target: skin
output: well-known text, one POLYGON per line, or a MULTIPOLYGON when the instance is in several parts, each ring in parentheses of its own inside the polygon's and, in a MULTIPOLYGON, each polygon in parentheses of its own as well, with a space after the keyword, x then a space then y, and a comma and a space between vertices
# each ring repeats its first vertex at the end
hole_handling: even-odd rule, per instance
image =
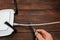
POLYGON ((51 34, 46 31, 42 29, 37 29, 35 33, 36 37, 36 40, 53 40, 53 38, 51 34))

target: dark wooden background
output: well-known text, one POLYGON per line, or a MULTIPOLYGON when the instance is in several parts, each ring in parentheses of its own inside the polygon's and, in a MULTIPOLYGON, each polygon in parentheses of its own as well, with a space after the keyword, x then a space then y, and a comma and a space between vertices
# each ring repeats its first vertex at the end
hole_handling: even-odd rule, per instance
MULTIPOLYGON (((24 24, 29 23, 33 23, 31 24, 37 23, 37 24, 41 23, 52 22, 56 21, 60 21, 60 0, 17 0, 17 5, 18 3, 17 7, 18 5, 18 15, 15 15, 15 21, 13 22, 18 23, 26 23, 24 24)), ((6 37, 4 37, 0 38, 0 40, 33 40, 33 38, 31 30, 30 31, 29 27, 15 26, 13 27, 18 31, 10 36, 6 37)), ((37 29, 44 29, 51 33, 54 39, 55 40, 60 40, 60 24, 54 24, 54 25, 40 26, 33 26, 37 29)), ((15 9, 14 4, 14 0, 0 0, 0 9, 15 9)))

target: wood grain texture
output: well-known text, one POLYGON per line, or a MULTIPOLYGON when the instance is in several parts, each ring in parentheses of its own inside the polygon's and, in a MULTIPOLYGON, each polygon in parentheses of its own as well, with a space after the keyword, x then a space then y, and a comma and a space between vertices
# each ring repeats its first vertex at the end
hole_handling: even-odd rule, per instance
MULTIPOLYGON (((25 32, 23 33, 16 33, 11 35, 11 36, 0 38, 0 40, 33 40, 33 37, 31 32, 26 32, 28 33, 25 32)), ((52 33, 51 34, 54 38, 54 40, 60 40, 60 32, 50 32, 48 33, 52 33)))
MULTIPOLYGON (((12 35, 6 38, 8 39, 5 40, 33 40, 33 37, 31 32, 27 32, 29 33, 17 33, 12 35)), ((51 33, 54 38, 54 40, 60 40, 60 32, 48 32, 51 33)))
POLYGON ((0 37, 0 40, 6 40, 6 37, 0 37))
POLYGON ((55 5, 60 3, 59 0, 58 1, 54 0, 17 0, 19 10, 20 9, 53 9, 53 6, 57 6, 55 5))
POLYGON ((40 11, 36 10, 38 11, 34 10, 35 11, 31 10, 25 10, 27 11, 23 10, 25 11, 19 11, 18 15, 16 16, 15 17, 15 22, 18 23, 37 23, 35 24, 42 23, 46 23, 50 22, 59 21, 60 19, 60 14, 56 12, 53 10, 42 10, 40 11))
MULTIPOLYGON (((58 0, 50 0, 52 1, 48 0, 50 1, 46 0, 42 1, 44 0, 17 0, 17 2, 18 6, 17 4, 18 8, 19 9, 23 10, 21 9, 28 9, 26 10, 31 9, 53 9, 55 7, 56 9, 55 5, 56 7, 59 3, 60 5, 60 1, 58 0)), ((7 0, 9 1, 5 0, 7 1, 1 0, 0 1, 0 7, 1 5, 0 9, 10 8, 14 8, 14 0, 7 0), (5 6, 4 7, 4 5, 5 5, 5 6)))
POLYGON ((12 0, 7 0, 9 1, 5 0, 0 0, 0 9, 14 9, 14 5, 11 5, 12 0))
MULTIPOLYGON (((18 15, 15 15, 15 19, 14 22, 17 23, 26 23, 24 24, 29 23, 33 23, 31 24, 35 23, 39 24, 40 23, 45 23, 57 21, 60 21, 60 0, 17 0, 17 5, 18 3, 17 7, 18 5, 18 15)), ((17 30, 17 32, 7 37, 4 37, 0 38, 0 40, 33 40, 33 36, 31 31, 29 27, 23 26, 25 27, 21 26, 14 26, 15 30, 17 30)), ((34 28, 39 29, 44 29, 50 33, 51 33, 54 39, 55 40, 60 40, 60 24, 53 24, 55 25, 51 25, 39 26, 33 26, 34 28)), ((0 9, 15 9, 14 4, 14 0, 0 0, 0 9)))

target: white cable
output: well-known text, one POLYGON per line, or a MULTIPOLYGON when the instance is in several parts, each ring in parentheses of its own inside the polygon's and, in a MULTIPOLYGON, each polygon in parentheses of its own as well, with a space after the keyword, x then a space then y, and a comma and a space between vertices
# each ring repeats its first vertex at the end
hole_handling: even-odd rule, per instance
POLYGON ((35 24, 24 24, 14 23, 15 27, 16 25, 25 26, 42 26, 40 25, 44 26, 42 25, 48 25, 60 23, 60 21, 55 21, 57 22, 51 22, 47 23, 35 24))

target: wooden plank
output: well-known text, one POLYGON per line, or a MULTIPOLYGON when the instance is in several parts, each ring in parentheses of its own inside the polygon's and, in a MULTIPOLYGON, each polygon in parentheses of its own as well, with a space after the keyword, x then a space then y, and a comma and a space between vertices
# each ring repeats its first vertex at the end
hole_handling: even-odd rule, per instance
MULTIPOLYGON (((22 5, 18 4, 18 9, 21 10, 34 10, 32 9, 37 10, 41 10, 44 9, 42 10, 47 9, 52 9, 59 7, 60 8, 59 6, 60 4, 59 5, 57 4, 52 4, 50 5, 49 3, 45 4, 46 3, 39 5, 34 4, 29 6, 30 5, 22 5), (51 5, 52 5, 52 6, 51 7, 51 5), (56 7, 56 6, 57 6, 58 7, 56 7)), ((8 3, 0 3, 0 9, 4 9, 9 8, 14 9, 14 4, 8 3)))
POLYGON ((19 4, 23 4, 21 5, 25 4, 29 5, 28 4, 30 5, 31 4, 42 4, 40 3, 45 4, 43 3, 47 4, 46 3, 52 4, 56 3, 55 4, 60 2, 60 0, 17 0, 18 5, 19 4))
POLYGON ((5 0, 0 0, 0 9, 14 9, 14 5, 11 5, 12 0, 7 0, 9 1, 5 0))
POLYGON ((10 3, 14 3, 14 0, 0 0, 0 3, 6 3, 4 4, 10 3))
POLYGON ((18 8, 21 9, 28 9, 26 10, 31 9, 53 9, 53 6, 57 6, 55 5, 60 4, 60 1, 58 0, 59 1, 54 0, 56 1, 52 0, 54 1, 50 0, 52 1, 48 0, 17 0, 18 8))
POLYGON ((37 1, 41 2, 39 1, 44 2, 60 2, 60 0, 17 0, 18 3, 20 3, 20 1, 23 2, 39 2, 37 1))
POLYGON ((13 5, 7 4, 9 5, 5 4, 0 4, 0 9, 14 9, 14 5, 13 5))
MULTIPOLYGON (((18 8, 19 9, 28 9, 26 10, 31 9, 53 9, 53 7, 54 7, 59 4, 60 4, 60 1, 58 0, 58 3, 57 1, 53 2, 47 2, 49 1, 45 2, 44 0, 42 1, 36 0, 38 1, 34 0, 28 0, 30 1, 26 0, 17 0, 18 8)), ((5 0, 7 1, 1 0, 0 1, 0 9, 10 8, 14 8, 14 0, 7 0, 9 1, 5 0)))
POLYGON ((46 10, 38 11, 34 10, 36 11, 33 11, 29 10, 31 11, 28 10, 26 11, 19 11, 18 15, 15 16, 15 21, 13 22, 18 23, 37 23, 35 24, 40 23, 47 23, 45 22, 49 23, 48 22, 60 21, 60 14, 53 10, 46 10))
MULTIPOLYGON (((11 40, 33 40, 33 38, 32 33, 18 33, 14 34, 10 36, 6 39, 10 40, 8 39, 9 37, 10 39, 11 40)), ((60 40, 60 32, 50 32, 54 38, 54 40, 60 40)))
POLYGON ((0 40, 6 40, 6 37, 0 37, 0 40))
POLYGON ((26 10, 31 9, 54 9, 52 8, 58 4, 56 3, 54 3, 54 4, 50 2, 51 3, 47 2, 43 2, 39 4, 33 4, 33 2, 30 6, 28 3, 24 4, 26 3, 22 4, 18 4, 18 8, 21 9, 28 9, 26 10))

